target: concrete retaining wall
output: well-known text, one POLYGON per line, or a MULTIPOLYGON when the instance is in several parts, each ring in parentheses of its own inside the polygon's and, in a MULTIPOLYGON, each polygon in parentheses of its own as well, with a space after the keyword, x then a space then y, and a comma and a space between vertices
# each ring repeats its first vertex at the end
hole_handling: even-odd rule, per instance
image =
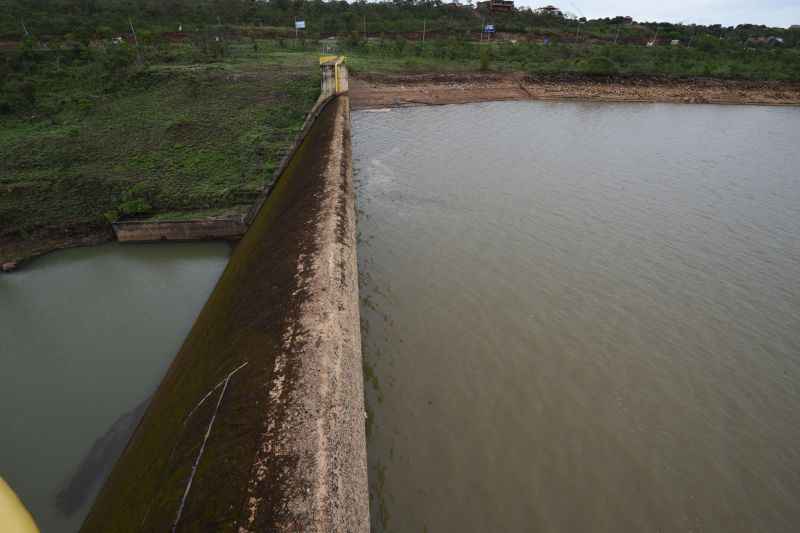
POLYGON ((342 531, 365 532, 369 530, 366 448, 355 237, 355 198, 352 181, 349 100, 342 96, 324 100, 315 119, 256 215, 156 393, 132 439, 103 488, 81 531, 85 532, 194 531, 342 531))
POLYGON ((166 240, 174 241, 224 239, 238 240, 247 231, 247 225, 244 220, 236 219, 218 220, 164 221, 157 222, 151 221, 129 221, 113 223, 113 227, 117 240, 121 242, 148 242, 166 240))

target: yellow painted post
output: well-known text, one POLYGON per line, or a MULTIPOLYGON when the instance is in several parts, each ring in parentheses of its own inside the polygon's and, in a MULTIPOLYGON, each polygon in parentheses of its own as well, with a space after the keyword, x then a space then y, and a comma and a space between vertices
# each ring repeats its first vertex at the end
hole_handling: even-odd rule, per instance
POLYGON ((338 93, 342 92, 342 84, 340 70, 341 65, 343 65, 345 61, 345 56, 332 56, 326 55, 319 58, 320 65, 327 64, 332 64, 334 72, 334 92, 338 93))

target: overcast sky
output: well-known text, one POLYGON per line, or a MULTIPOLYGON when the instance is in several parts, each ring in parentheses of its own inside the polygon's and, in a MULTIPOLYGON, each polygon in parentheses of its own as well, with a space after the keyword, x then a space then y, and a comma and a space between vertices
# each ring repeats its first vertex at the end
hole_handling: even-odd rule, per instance
POLYGON ((556 0, 540 2, 535 0, 517 0, 516 5, 521 6, 539 7, 551 3, 565 11, 589 18, 611 17, 619 15, 628 15, 639 21, 662 21, 707 24, 719 23, 728 26, 747 23, 784 27, 800 23, 800 0, 642 0, 556 0))

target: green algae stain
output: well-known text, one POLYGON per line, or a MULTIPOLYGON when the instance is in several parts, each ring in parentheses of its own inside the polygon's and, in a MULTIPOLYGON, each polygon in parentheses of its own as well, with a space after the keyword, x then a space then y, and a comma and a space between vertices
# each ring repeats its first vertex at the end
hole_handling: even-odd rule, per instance
POLYGON ((295 286, 296 264, 303 247, 298 238, 303 234, 314 184, 312 169, 319 159, 317 152, 330 126, 335 105, 323 112, 293 156, 243 239, 238 243, 223 274, 166 375, 131 442, 101 492, 81 531, 93 532, 169 531, 186 486, 189 473, 207 428, 206 416, 193 416, 185 426, 186 417, 202 397, 233 369, 246 360, 249 364, 231 381, 203 455, 183 515, 188 518, 183 530, 196 530, 213 523, 216 531, 234 531, 262 428, 264 387, 270 382, 275 356, 281 349, 281 324, 289 312, 286 307, 295 286))

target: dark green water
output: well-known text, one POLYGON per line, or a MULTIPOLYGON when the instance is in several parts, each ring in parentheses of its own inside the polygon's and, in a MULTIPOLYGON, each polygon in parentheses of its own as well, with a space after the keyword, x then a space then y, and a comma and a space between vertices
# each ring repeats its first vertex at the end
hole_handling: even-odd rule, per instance
POLYGON ((680 105, 515 102, 354 113, 354 148, 359 192, 359 255, 368 404, 371 509, 374 531, 699 532, 793 532, 800 520, 800 108, 680 105))
POLYGON ((155 389, 227 262, 230 247, 222 242, 153 245, 112 245, 62 251, 40 258, 18 272, 0 277, 0 364, 4 372, 0 387, 0 473, 17 492, 34 516, 43 533, 76 532, 141 410, 135 410, 155 389), (60 509, 56 496, 63 490, 60 509))

